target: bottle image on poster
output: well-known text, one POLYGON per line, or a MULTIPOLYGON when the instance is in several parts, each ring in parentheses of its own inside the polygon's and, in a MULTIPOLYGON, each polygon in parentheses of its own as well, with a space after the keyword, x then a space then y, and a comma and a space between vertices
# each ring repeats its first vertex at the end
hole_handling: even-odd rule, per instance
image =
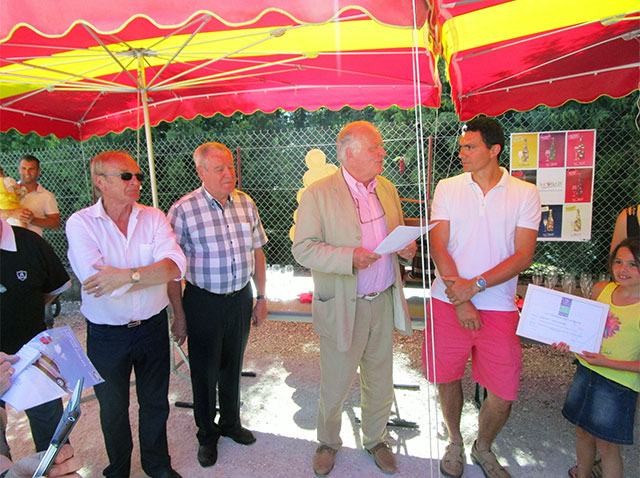
POLYGON ((511 135, 511 165, 512 169, 534 169, 538 167, 538 133, 518 133, 511 135))
POLYGON ((563 222, 562 205, 545 205, 541 207, 542 214, 541 221, 539 226, 538 237, 551 239, 554 238, 559 239, 562 234, 562 224, 563 222))
POLYGON ((571 131, 567 133, 566 143, 567 143, 566 152, 567 150, 566 166, 570 168, 577 167, 594 167, 595 151, 595 130, 583 130, 581 131, 571 131))
POLYGON ((566 176, 565 203, 582 203, 591 202, 593 172, 593 168, 581 168, 577 169, 567 169, 566 176))
POLYGON ((562 238, 566 240, 579 241, 587 241, 591 239, 591 205, 587 203, 583 203, 581 204, 572 204, 564 206, 563 219, 562 238))
POLYGON ((556 133, 540 133, 539 138, 539 168, 565 167, 565 132, 558 132, 556 133))

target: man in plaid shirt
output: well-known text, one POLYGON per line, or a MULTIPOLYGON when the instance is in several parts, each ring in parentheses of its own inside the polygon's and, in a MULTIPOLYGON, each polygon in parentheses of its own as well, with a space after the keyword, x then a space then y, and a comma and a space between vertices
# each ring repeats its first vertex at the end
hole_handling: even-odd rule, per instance
POLYGON ((220 436, 226 436, 241 444, 248 445, 256 441, 252 432, 241 426, 239 384, 243 359, 251 323, 259 327, 267 315, 265 292, 265 258, 262 248, 267 241, 255 204, 247 194, 235 189, 236 177, 232 154, 227 147, 219 143, 205 143, 194 151, 195 166, 203 185, 180 199, 170 208, 168 215, 177 239, 187 258, 186 286, 183 297, 179 282, 170 284, 168 290, 174 316, 171 331, 178 344, 183 344, 188 334, 188 341, 195 419, 199 444, 198 461, 202 467, 213 466, 217 460, 217 443, 220 436), (220 402, 220 416, 216 424, 216 385, 220 402), (249 281, 253 278, 257 291, 255 306, 249 281))

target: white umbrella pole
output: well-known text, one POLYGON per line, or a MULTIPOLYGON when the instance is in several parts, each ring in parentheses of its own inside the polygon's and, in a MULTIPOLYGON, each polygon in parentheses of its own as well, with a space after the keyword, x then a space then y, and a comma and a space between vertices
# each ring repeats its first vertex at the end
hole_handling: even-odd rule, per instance
POLYGON ((159 205, 157 187, 152 139, 148 107, 147 94, 145 89, 141 93, 143 109, 144 119, 145 137, 147 146, 149 173, 152 197, 152 206, 158 209, 159 205))
POLYGON ((152 203, 153 207, 158 208, 159 204, 158 198, 153 147, 148 107, 147 87, 143 62, 143 52, 141 51, 136 54, 138 62, 138 81, 140 94, 142 102, 143 110, 145 134, 148 156, 149 173, 152 197, 152 203))

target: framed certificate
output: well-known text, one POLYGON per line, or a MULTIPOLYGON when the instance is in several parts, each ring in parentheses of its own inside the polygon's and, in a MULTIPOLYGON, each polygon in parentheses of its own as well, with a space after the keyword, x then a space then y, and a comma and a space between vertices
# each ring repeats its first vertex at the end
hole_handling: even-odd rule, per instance
POLYGON ((517 335, 538 341, 547 344, 562 342, 566 343, 573 352, 581 353, 585 351, 599 353, 605 326, 610 305, 558 291, 530 284, 528 287, 517 331, 517 335))

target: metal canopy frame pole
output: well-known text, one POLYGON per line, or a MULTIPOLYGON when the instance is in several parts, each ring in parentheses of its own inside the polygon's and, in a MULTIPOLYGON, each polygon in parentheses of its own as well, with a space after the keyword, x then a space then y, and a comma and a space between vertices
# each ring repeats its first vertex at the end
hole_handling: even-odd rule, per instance
POLYGON ((152 197, 152 206, 159 209, 159 206, 155 168, 153 146, 150 122, 148 107, 148 100, 146 83, 144 69, 142 62, 142 56, 138 55, 138 70, 140 86, 140 94, 143 108, 144 126, 148 157, 148 162, 150 182, 152 197))

